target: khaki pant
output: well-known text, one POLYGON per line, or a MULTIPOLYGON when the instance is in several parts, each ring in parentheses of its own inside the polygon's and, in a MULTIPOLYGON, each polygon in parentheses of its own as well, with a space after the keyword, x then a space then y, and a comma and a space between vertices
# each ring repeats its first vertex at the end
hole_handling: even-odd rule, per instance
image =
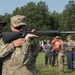
POLYGON ((58 56, 58 61, 59 71, 64 71, 64 53, 60 53, 59 51, 58 56))

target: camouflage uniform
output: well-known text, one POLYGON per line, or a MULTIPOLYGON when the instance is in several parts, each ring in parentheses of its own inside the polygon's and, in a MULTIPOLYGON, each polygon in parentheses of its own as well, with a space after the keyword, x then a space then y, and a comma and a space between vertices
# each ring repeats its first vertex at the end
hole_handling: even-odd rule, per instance
MULTIPOLYGON (((3 58, 0 58, 0 75, 2 74, 2 68, 3 62, 3 58)), ((3 45, 3 42, 1 37, 0 40, 0 46, 3 45)))
POLYGON ((5 46, 5 50, 7 50, 3 52, 2 51, 0 56, 5 57, 4 59, 3 70, 3 74, 1 75, 36 75, 35 63, 37 55, 38 55, 38 51, 37 53, 38 50, 37 49, 33 51, 31 49, 30 41, 28 40, 24 40, 23 45, 22 47, 15 48, 15 51, 13 46, 12 49, 7 47, 11 47, 12 44, 9 45, 11 46, 3 45, 5 46), (9 52, 11 54, 8 55, 9 52), (9 55, 7 57, 4 56, 9 55))
POLYGON ((60 45, 60 51, 58 53, 58 62, 59 70, 60 72, 64 72, 64 61, 63 63, 64 59, 65 52, 67 49, 67 43, 65 42, 61 42, 60 45))
MULTIPOLYGON (((3 27, 5 27, 7 23, 6 21, 2 21, 1 17, 0 19, 0 46, 4 45, 3 44, 2 37, 2 31, 3 27)), ((3 58, 0 58, 0 75, 2 75, 2 70, 3 62, 3 58)))
MULTIPOLYGON (((23 42, 21 47, 14 47, 14 46, 11 46, 12 45, 13 45, 12 43, 8 44, 8 46, 7 45, 4 45, 5 48, 5 50, 4 49, 2 49, 4 51, 5 54, 2 55, 0 56, 3 56, 3 57, 6 56, 4 60, 4 64, 3 64, 3 74, 2 75, 36 75, 35 62, 36 62, 36 58, 38 54, 38 48, 39 48, 38 42, 36 41, 36 39, 32 40, 34 42, 33 44, 30 43, 31 42, 31 39, 27 39, 25 40, 25 39, 23 39, 23 42), (10 48, 10 47, 12 47, 10 48), (10 46, 9 45, 10 45, 10 46), (8 48, 9 47, 9 48, 8 48), (7 55, 7 56, 6 56, 7 55)), ((19 22, 19 20, 21 20, 22 21, 22 18, 25 18, 23 16, 18 16, 18 17, 20 17, 20 19, 18 19, 18 22, 13 22, 17 20, 16 18, 17 18, 17 16, 14 16, 15 18, 14 19, 16 19, 16 20, 13 21, 12 23, 18 23, 14 25, 17 25, 18 24, 19 25, 18 22, 19 22)), ((22 23, 21 23, 22 24, 22 23)), ((2 47, 3 48, 3 47, 2 47)), ((2 54, 2 53, 1 53, 2 54)))
MULTIPOLYGON (((3 58, 3 67, 4 65, 4 60, 6 56, 14 51, 14 48, 13 43, 7 44, 4 43, 2 39, 0 40, 0 44, 3 44, 1 45, 0 46, 0 58, 3 58)), ((5 75, 7 74, 3 74, 1 75, 5 75)), ((1 69, 4 70, 4 69, 5 68, 1 69)))

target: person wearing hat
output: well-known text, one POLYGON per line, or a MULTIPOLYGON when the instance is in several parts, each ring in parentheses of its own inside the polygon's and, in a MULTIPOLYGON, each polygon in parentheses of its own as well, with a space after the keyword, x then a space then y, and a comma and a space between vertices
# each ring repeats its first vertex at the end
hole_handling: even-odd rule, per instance
MULTIPOLYGON (((3 63, 3 68, 2 75, 36 75, 36 70, 35 66, 36 58, 38 54, 39 46, 39 44, 35 38, 39 37, 33 34, 28 34, 24 37, 26 38, 20 38, 16 40, 13 41, 12 44, 10 42, 9 47, 8 45, 5 49, 5 53, 4 51, 3 55, 0 55, 1 56, 5 57, 4 64, 3 63), (33 41, 33 43, 30 42, 33 41), (33 38, 35 39, 32 39, 33 38)), ((22 31, 22 28, 25 27, 26 27, 25 18, 25 16, 21 15, 16 15, 12 17, 11 17, 10 21, 11 23, 10 27, 13 33, 14 32, 18 32, 22 31)), ((31 31, 33 32, 36 30, 34 29, 31 31)))
MULTIPOLYGON (((3 27, 8 23, 6 21, 2 21, 2 19, 0 19, 0 46, 1 46, 3 42, 2 39, 1 35, 3 27)), ((0 75, 2 75, 2 70, 3 60, 4 59, 0 58, 0 75)))
POLYGON ((0 18, 0 33, 2 32, 2 28, 8 23, 6 21, 2 21, 0 18))
POLYGON ((74 53, 73 48, 75 47, 75 43, 72 39, 72 36, 70 35, 69 34, 66 38, 68 42, 67 41, 68 46, 67 53, 66 52, 67 58, 67 65, 69 70, 73 71, 74 69, 74 53))

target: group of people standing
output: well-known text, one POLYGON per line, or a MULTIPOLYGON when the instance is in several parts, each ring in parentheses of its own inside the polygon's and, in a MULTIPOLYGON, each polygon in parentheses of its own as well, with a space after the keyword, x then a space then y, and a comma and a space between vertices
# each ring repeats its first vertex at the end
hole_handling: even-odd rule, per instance
POLYGON ((56 36, 51 42, 51 40, 47 40, 46 43, 48 43, 44 45, 43 48, 45 52, 45 65, 50 67, 56 66, 55 65, 55 61, 57 57, 57 64, 59 68, 59 72, 62 73, 64 73, 64 59, 66 55, 67 64, 68 68, 70 71, 74 71, 74 53, 75 43, 73 39, 72 41, 72 36, 70 35, 69 34, 66 38, 67 42, 63 41, 60 36, 56 36), (48 66, 48 61, 49 61, 49 65, 48 66), (49 59, 50 60, 48 60, 48 59, 49 59))

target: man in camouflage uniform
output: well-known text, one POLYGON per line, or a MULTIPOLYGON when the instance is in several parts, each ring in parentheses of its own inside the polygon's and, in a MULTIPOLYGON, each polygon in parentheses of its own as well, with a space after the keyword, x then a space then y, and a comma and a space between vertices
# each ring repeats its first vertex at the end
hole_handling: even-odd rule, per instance
MULTIPOLYGON (((0 18, 0 46, 3 44, 2 39, 2 35, 1 35, 3 27, 8 23, 6 21, 2 21, 0 18)), ((3 60, 4 59, 0 58, 0 75, 2 75, 2 70, 3 60)))
MULTIPOLYGON (((34 38, 39 37, 33 34, 28 34, 24 37, 26 38, 20 38, 16 40, 9 44, 3 45, 6 47, 2 47, 3 52, 0 53, 1 58, 2 57, 5 57, 3 67, 3 72, 2 70, 3 74, 1 75, 36 75, 36 71, 35 66, 36 58, 38 54, 39 45, 37 41, 35 40, 37 39, 31 39, 34 38)), ((11 17, 11 25, 10 26, 12 31, 19 32, 21 31, 23 26, 26 26, 25 21, 25 16, 20 15, 16 15, 16 16, 11 17)), ((34 31, 36 30, 31 30, 34 31)))
POLYGON ((67 43, 63 41, 61 42, 60 42, 58 55, 58 63, 60 75, 61 74, 65 73, 64 72, 64 59, 65 53, 67 49, 67 43))

